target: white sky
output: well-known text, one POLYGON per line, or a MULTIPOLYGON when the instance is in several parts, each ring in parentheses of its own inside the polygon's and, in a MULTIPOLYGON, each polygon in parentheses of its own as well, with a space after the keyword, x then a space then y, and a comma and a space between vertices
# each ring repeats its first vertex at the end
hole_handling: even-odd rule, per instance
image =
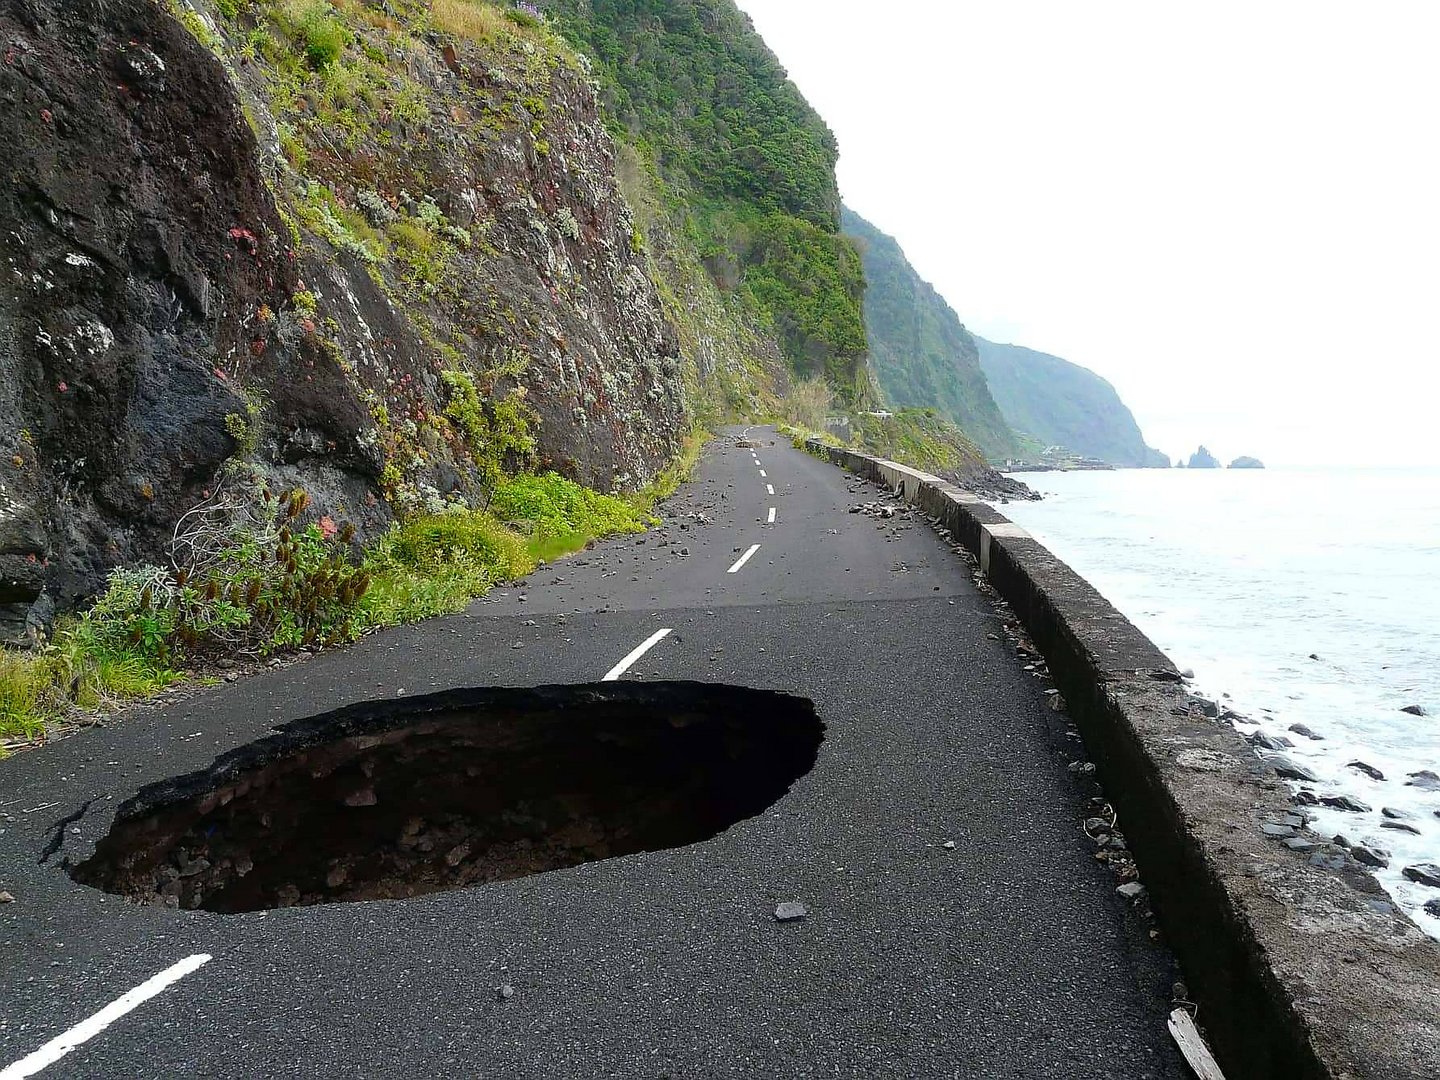
POLYGON ((1149 442, 1174 457, 1204 441, 1222 459, 1253 453, 1272 463, 1440 463, 1440 353, 1435 322, 1440 306, 1440 4, 1331 2, 1084 3, 1031 0, 738 0, 839 139, 841 191, 852 208, 898 238, 920 273, 935 284, 974 332, 1061 355, 1109 378, 1135 413, 1149 442))

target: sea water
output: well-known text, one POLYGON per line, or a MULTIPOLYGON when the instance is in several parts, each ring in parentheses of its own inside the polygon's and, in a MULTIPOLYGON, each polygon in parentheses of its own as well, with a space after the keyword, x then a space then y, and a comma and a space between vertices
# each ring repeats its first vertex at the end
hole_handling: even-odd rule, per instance
POLYGON ((1426 769, 1440 774, 1440 469, 1274 469, 1262 470, 1140 470, 1027 474, 1021 478, 1045 496, 1041 503, 1011 503, 1000 508, 1094 585, 1182 668, 1194 670, 1194 688, 1249 718, 1240 728, 1293 739, 1285 754, 1317 774, 1320 783, 1300 785, 1321 795, 1347 794, 1373 808, 1366 814, 1311 807, 1312 829, 1389 853, 1389 868, 1376 871, 1381 882, 1426 931, 1440 938, 1440 921, 1421 909, 1440 892, 1403 879, 1403 867, 1440 860, 1440 792, 1411 784, 1408 775, 1426 769), (1382 807, 1398 811, 1420 835, 1383 828, 1382 807), (1383 782, 1349 766, 1357 760, 1379 769, 1383 782), (1287 729, 1301 723, 1323 739, 1314 741, 1287 729), (1425 710, 1425 717, 1401 711, 1414 704, 1425 710))

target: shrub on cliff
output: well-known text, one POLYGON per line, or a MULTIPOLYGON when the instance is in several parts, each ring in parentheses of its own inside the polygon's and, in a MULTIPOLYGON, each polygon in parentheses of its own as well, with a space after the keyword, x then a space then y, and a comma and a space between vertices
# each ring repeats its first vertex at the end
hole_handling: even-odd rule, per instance
POLYGON ((317 70, 327 69, 338 60, 349 39, 348 30, 332 15, 332 5, 324 0, 289 0, 274 11, 277 24, 298 44, 311 67, 317 70))

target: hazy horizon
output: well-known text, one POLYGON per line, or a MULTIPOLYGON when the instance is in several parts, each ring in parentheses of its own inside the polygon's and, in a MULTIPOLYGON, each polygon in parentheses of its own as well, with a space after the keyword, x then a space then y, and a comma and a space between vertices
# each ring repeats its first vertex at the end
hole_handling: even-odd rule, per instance
POLYGON ((1029 1, 1000 5, 899 0, 882 9, 857 1, 738 0, 800 88, 840 138, 840 187, 848 206, 900 241, 911 261, 977 335, 1061 356, 1107 378, 1135 414, 1148 442, 1175 459, 1203 444, 1223 460, 1251 454, 1271 463, 1440 461, 1440 445, 1430 435, 1440 382, 1428 312, 1440 293, 1440 154, 1428 134, 1440 73, 1428 57, 1440 14, 1416 2, 1363 8, 1333 4, 1215 5, 1183 10, 1128 1, 1102 7, 1029 1))

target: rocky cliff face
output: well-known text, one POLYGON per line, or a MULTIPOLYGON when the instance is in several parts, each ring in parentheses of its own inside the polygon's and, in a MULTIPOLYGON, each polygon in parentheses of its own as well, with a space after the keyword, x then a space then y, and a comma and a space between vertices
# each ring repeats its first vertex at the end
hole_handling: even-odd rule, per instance
POLYGON ((185 510, 248 485, 299 485, 311 492, 313 511, 377 530, 398 510, 480 501, 498 468, 550 465, 601 489, 640 485, 672 455, 685 424, 682 348, 650 275, 642 238, 616 180, 615 156, 585 64, 544 28, 481 5, 270 3, 164 5, 146 0, 11 0, 0 7, 0 132, 8 172, 0 203, 0 615, 6 632, 92 590, 108 567, 158 555, 185 510))

